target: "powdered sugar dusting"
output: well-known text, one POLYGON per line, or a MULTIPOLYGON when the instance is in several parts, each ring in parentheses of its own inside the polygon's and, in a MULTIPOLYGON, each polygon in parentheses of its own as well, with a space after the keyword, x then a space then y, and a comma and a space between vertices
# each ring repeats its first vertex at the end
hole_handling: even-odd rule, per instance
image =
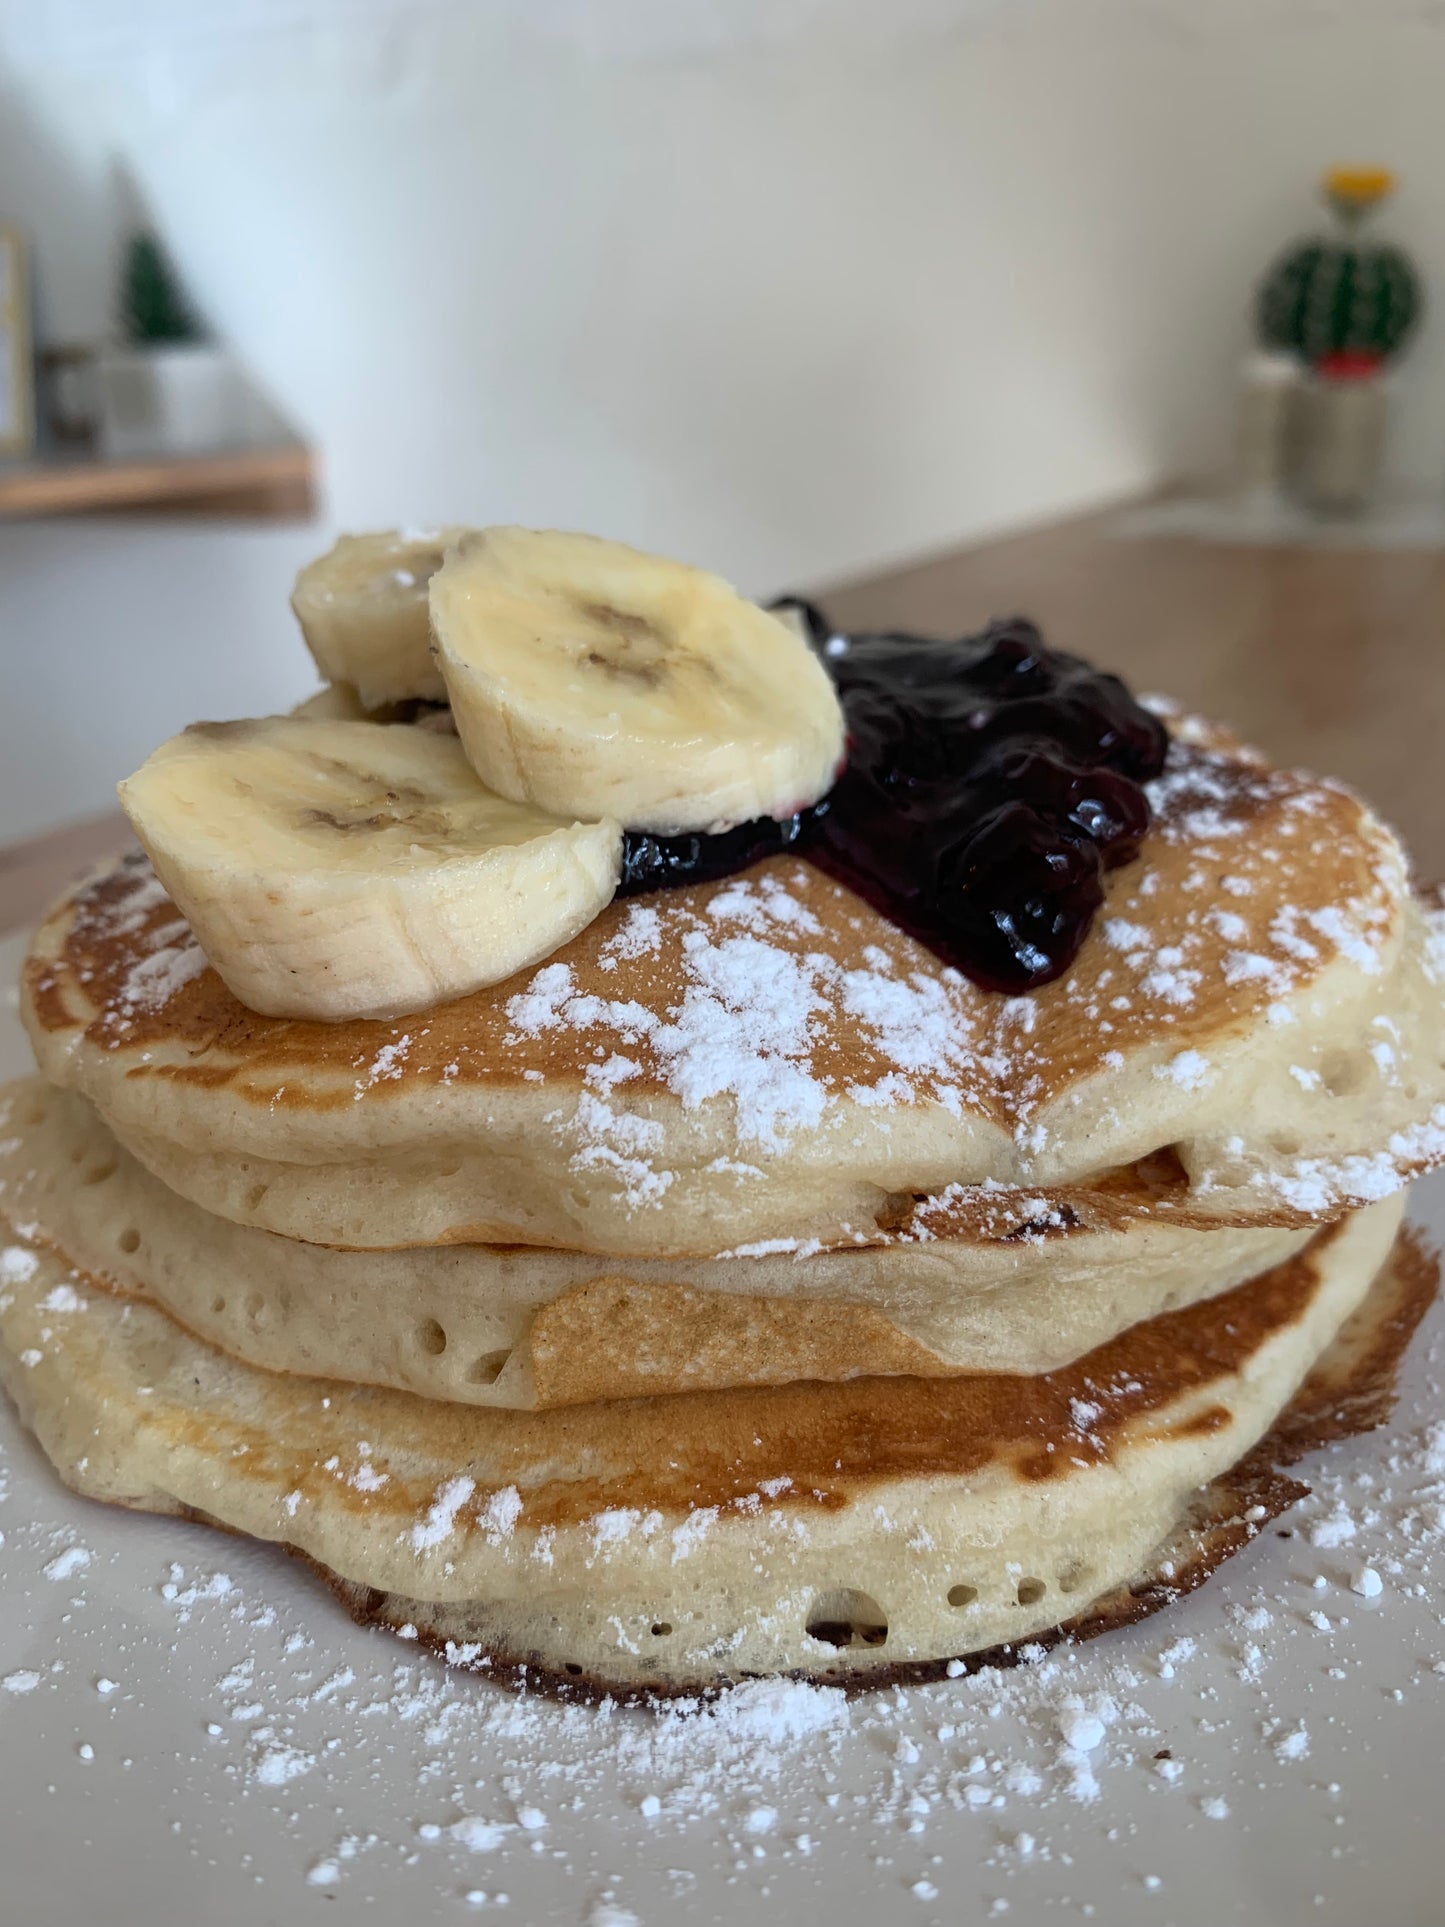
POLYGON ((409 1529, 408 1538, 413 1549, 419 1553, 430 1550, 442 1544, 458 1530, 458 1514, 475 1491, 475 1481, 467 1475, 460 1475, 444 1482, 438 1489, 424 1517, 409 1529))
POLYGON ((172 940, 165 942, 135 963, 118 994, 117 1000, 123 1012, 156 1012, 162 1009, 188 984, 200 976, 209 965, 199 945, 190 934, 188 925, 177 924, 166 927, 175 933, 172 940))
POLYGON ((743 1142, 781 1151, 795 1129, 819 1124, 827 1092, 808 1067, 812 1030, 823 1006, 817 968, 753 935, 728 936, 710 943, 700 931, 689 931, 682 941, 690 982, 672 1022, 658 1025, 650 1041, 685 1109, 696 1107, 715 1097, 730 1096, 736 1105, 738 1133, 743 1142))
POLYGON ((39 1260, 35 1252, 23 1246, 13 1246, 0 1247, 0 1284, 22 1284, 29 1281, 38 1269, 39 1260))
POLYGON ((510 1486, 492 1493, 478 1513, 478 1523, 489 1536, 498 1538, 510 1536, 523 1511, 523 1503, 516 1487, 510 1486))
MULTIPOLYGON (((1445 1104, 1435 1106, 1427 1119, 1391 1135, 1385 1148, 1377 1153, 1322 1157, 1302 1156, 1286 1162, 1280 1170, 1252 1173, 1252 1187, 1311 1217, 1323 1217, 1344 1207, 1374 1203, 1399 1192, 1411 1175, 1445 1164, 1445 1104)), ((1206 1193, 1214 1180, 1207 1169, 1202 1172, 1197 1187, 1206 1193)))
MULTIPOLYGON (((774 1153, 784 1150, 797 1130, 818 1130, 838 1090, 816 1060, 821 1037, 840 1012, 883 1063, 877 1078, 847 1091, 856 1103, 905 1103, 931 1097, 956 1109, 959 1094, 946 1077, 976 1063, 970 1024, 957 995, 957 981, 920 972, 904 977, 881 952, 869 967, 846 970, 828 953, 781 947, 769 939, 778 928, 807 936, 818 922, 778 874, 735 879, 711 898, 703 915, 672 907, 683 985, 681 999, 660 1013, 635 1000, 601 998, 580 989, 570 966, 558 961, 541 967, 506 1004, 515 1040, 559 1030, 610 1032, 618 1047, 586 1076, 589 1088, 567 1122, 580 1141, 575 1168, 612 1171, 635 1206, 661 1203, 672 1175, 655 1162, 664 1142, 661 1127, 627 1109, 628 1086, 652 1069, 687 1112, 721 1099, 731 1104, 740 1143, 774 1153)), ((614 959, 650 954, 661 940, 656 912, 635 907, 604 953, 614 959)))
POLYGON ((132 1018, 160 1011, 207 968, 207 960, 184 918, 179 915, 147 861, 131 856, 117 868, 114 890, 106 897, 82 896, 78 906, 75 926, 82 941, 111 942, 121 939, 134 939, 135 951, 128 971, 117 988, 107 1018, 116 1041, 122 1040, 132 1018))
POLYGON ((649 905, 634 903, 629 905, 625 920, 620 929, 603 948, 602 959, 605 968, 615 968, 619 962, 630 961, 657 953, 662 941, 662 919, 657 909, 649 905))
POLYGON ((286 1745, 263 1742, 257 1752, 254 1765, 254 1775, 259 1784, 269 1787, 285 1786, 312 1770, 316 1763, 315 1756, 286 1745))
POLYGON ((355 1094, 358 1098, 373 1086, 383 1081, 399 1079, 403 1076, 412 1039, 409 1033, 404 1034, 382 1045, 365 1065, 355 1085, 355 1094))

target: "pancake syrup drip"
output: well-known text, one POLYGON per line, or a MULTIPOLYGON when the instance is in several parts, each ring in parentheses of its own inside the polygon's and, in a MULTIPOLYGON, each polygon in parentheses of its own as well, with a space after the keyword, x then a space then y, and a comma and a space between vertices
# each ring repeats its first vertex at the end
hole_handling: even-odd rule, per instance
POLYGON ((795 602, 836 685, 848 723, 848 761, 834 788, 813 808, 779 822, 764 818, 715 836, 626 834, 621 895, 716 878, 792 849, 857 892, 888 918, 984 988, 1016 994, 1055 979, 1071 964, 1104 897, 1103 873, 1134 858, 1151 819, 1142 784, 1162 770, 1168 739, 1161 723, 1138 705, 1119 678, 1045 645, 1036 626, 1022 617, 995 621, 977 636, 948 641, 899 634, 837 634, 813 606, 795 602))

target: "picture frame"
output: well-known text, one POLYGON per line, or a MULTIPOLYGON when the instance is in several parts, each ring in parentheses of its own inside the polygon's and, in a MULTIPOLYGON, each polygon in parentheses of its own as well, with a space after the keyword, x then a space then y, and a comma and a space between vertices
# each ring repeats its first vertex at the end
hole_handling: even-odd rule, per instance
POLYGON ((0 456, 23 457, 33 451, 35 440, 35 386, 31 328, 28 248, 25 235, 14 225, 0 222, 0 456))

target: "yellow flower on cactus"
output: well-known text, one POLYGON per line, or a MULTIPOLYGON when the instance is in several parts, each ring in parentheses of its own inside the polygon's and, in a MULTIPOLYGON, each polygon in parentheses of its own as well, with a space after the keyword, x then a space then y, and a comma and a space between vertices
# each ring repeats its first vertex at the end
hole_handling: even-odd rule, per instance
POLYGON ((1380 167, 1342 167, 1333 167, 1325 174, 1322 184, 1324 195, 1342 213, 1363 213, 1388 197, 1396 186, 1396 176, 1391 169, 1380 167))

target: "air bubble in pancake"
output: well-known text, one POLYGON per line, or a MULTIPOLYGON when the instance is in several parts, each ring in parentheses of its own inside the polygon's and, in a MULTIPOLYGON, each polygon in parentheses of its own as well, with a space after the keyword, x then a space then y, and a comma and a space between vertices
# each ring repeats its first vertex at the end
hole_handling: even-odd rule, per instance
MULTIPOLYGON (((510 1350, 505 1348, 481 1355, 473 1363, 467 1373, 468 1381, 478 1384, 489 1385, 495 1383, 510 1357, 510 1350)), ((445 1344, 445 1334, 442 1333, 443 1348, 445 1344)))
POLYGON ((978 1588, 965 1584, 956 1584, 948 1589, 947 1600, 950 1606, 961 1609, 971 1605, 978 1599, 978 1588))
POLYGON ((913 1218, 923 1195, 910 1192, 892 1192, 887 1194, 874 1212, 875 1227, 884 1234, 891 1235, 906 1228, 913 1218))
POLYGON ((83 1181, 85 1185, 92 1186, 105 1182, 114 1176, 118 1167, 114 1159, 106 1161, 95 1167, 84 1175, 83 1181))
POLYGON ((136 1228, 130 1227, 121 1232, 117 1240, 118 1247, 122 1253, 129 1255, 134 1254, 139 1248, 141 1241, 141 1234, 136 1228))
POLYGON ((1037 1604, 1045 1595, 1047 1587, 1043 1580, 1033 1577, 1027 1577, 1019 1581, 1016 1592, 1017 1603, 1022 1606, 1037 1604))
POLYGON ((854 1589, 840 1589, 815 1596, 804 1625, 808 1636, 820 1642, 840 1649, 852 1646, 879 1646, 886 1642, 888 1631, 887 1617, 882 1608, 870 1595, 854 1589))
POLYGON ((439 1356, 447 1349, 447 1334, 439 1322, 434 1319, 427 1319, 417 1327, 417 1339, 421 1349, 433 1356, 439 1356))
POLYGON ((1373 1067, 1372 1059, 1362 1053, 1338 1051, 1327 1055, 1321 1067, 1321 1080, 1329 1094, 1336 1097, 1348 1097, 1360 1092, 1368 1080, 1373 1067))

